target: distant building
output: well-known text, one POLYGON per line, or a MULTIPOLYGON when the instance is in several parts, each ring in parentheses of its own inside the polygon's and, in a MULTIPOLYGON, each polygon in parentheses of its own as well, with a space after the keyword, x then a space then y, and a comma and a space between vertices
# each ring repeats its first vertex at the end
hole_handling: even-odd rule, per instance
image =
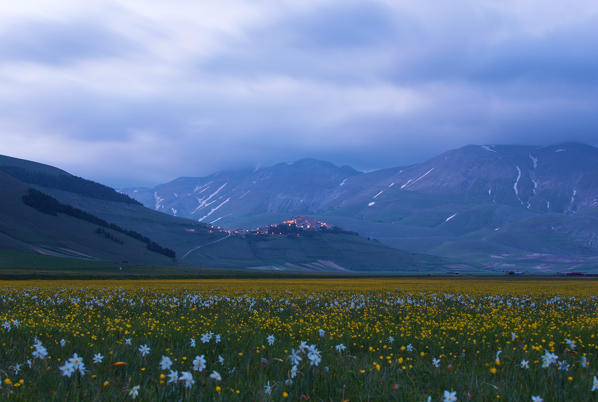
POLYGON ((296 227, 301 228, 305 230, 318 230, 329 226, 326 222, 319 221, 313 218, 305 216, 298 216, 282 222, 282 224, 291 225, 296 225, 296 227))

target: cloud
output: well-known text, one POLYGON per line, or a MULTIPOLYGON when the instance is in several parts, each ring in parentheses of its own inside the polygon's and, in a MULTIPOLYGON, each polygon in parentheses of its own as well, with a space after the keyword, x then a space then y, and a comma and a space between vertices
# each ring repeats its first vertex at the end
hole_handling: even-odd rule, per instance
POLYGON ((30 23, 23 23, 18 26, 13 26, 0 34, 0 60, 32 62, 43 64, 64 64, 82 59, 90 58, 125 57, 127 53, 134 51, 133 45, 125 39, 103 26, 97 24, 93 21, 79 21, 66 25, 61 23, 44 21, 35 23, 33 30, 30 23))
POLYGON ((570 3, 510 0, 482 2, 467 0, 420 3, 404 1, 176 1, 113 0, 109 1, 41 1, 9 4, 0 13, 0 153, 52 163, 80 175, 118 186, 161 182, 180 176, 205 175, 217 170, 268 164, 305 157, 316 157, 365 169, 410 164, 447 149, 470 143, 527 143, 539 145, 574 139, 598 145, 596 107, 598 103, 598 51, 594 45, 597 38, 598 5, 580 0, 570 3))

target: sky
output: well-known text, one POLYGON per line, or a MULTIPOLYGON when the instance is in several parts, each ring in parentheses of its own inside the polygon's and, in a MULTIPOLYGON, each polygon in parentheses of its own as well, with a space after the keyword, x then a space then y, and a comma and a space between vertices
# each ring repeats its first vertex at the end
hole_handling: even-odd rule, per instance
POLYGON ((502 0, 369 1, 333 0, 164 1, 160 0, 36 0, 4 3, 0 11, 0 153, 47 163, 84 177, 117 187, 158 184, 182 176, 203 176, 219 170, 262 166, 309 157, 366 170, 411 164, 463 145, 504 143, 542 145, 575 140, 598 146, 598 1, 502 0))

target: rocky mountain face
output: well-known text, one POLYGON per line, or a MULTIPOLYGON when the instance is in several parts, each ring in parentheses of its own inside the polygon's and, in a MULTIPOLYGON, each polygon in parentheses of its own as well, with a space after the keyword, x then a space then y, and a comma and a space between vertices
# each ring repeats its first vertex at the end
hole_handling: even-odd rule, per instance
POLYGON ((578 209, 598 205, 598 149, 580 144, 563 144, 563 145, 541 148, 522 146, 469 146, 442 154, 428 161, 400 171, 392 177, 385 178, 400 185, 392 191, 408 191, 426 194, 435 194, 462 198, 463 202, 490 203, 517 206, 534 211, 543 212, 572 213, 578 209))
MULTIPOLYGON (((537 255, 591 256, 597 252, 598 227, 596 221, 598 206, 598 149, 584 144, 567 143, 546 147, 511 145, 472 145, 446 152, 423 163, 363 173, 348 167, 337 167, 329 163, 310 159, 251 171, 221 172, 204 178, 182 178, 148 189, 128 189, 123 191, 129 196, 156 210, 228 228, 252 228, 277 222, 295 215, 310 215, 391 245, 412 251, 480 259, 489 266, 508 266, 517 259, 537 255)), ((572 269, 581 265, 571 264, 572 269)))
POLYGON ((364 211, 377 209, 389 202, 399 209, 401 205, 395 201, 400 194, 409 193, 441 197, 445 200, 468 204, 492 204, 519 207, 529 211, 571 214, 580 209, 598 207, 598 149, 582 144, 562 144, 544 148, 512 145, 480 146, 468 146, 444 153, 423 163, 403 168, 394 168, 365 173, 361 173, 349 167, 337 167, 329 163, 309 159, 252 171, 222 172, 203 178, 182 178, 151 188, 125 189, 125 193, 147 206, 163 212, 229 227, 242 223, 245 217, 267 214, 326 214, 336 209, 361 203, 364 211))
MULTIPOLYGON (((126 189, 122 191, 147 206, 172 215, 195 219, 200 222, 209 223, 226 227, 235 227, 245 218, 252 218, 257 215, 272 214, 287 217, 324 210, 334 199, 337 194, 337 187, 348 179, 361 173, 349 167, 337 167, 330 163, 310 159, 306 159, 293 163, 283 163, 267 168, 252 171, 220 172, 207 177, 197 178, 183 177, 151 189, 144 188, 126 189)), ((263 221, 264 225, 280 221, 276 217, 273 221, 263 221)))

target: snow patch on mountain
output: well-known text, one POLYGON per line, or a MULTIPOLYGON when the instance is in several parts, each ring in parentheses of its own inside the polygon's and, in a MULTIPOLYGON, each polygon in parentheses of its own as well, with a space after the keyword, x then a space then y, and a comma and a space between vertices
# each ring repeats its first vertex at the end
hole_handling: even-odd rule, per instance
POLYGON ((213 224, 221 220, 222 219, 224 218, 222 217, 220 217, 210 222, 210 224, 213 224))
POLYGON ((409 179, 406 183, 401 186, 401 189, 405 189, 407 187, 412 185, 416 183, 424 178, 434 170, 434 168, 432 168, 425 173, 414 180, 413 179, 409 179))
POLYGON ((211 194, 206 198, 198 198, 197 200, 199 205, 191 212, 192 215, 196 213, 199 210, 210 205, 216 201, 209 202, 212 198, 216 196, 228 183, 224 183, 223 185, 219 187, 216 191, 211 194))
POLYGON ((575 200, 575 198, 577 194, 577 189, 573 189, 572 194, 570 198, 570 202, 568 207, 568 211, 571 212, 573 211, 575 200))
POLYGON ((449 222, 450 221, 457 216, 457 213, 454 213, 454 214, 450 216, 445 219, 445 222, 449 222))
POLYGON ((164 200, 164 198, 161 198, 156 191, 155 193, 154 191, 155 209, 156 211, 162 207, 162 203, 164 200))
POLYGON ((496 153, 497 151, 492 148, 491 146, 485 145, 481 145, 481 149, 482 148, 488 151, 496 153))
POLYGON ((516 197, 523 206, 524 204, 519 195, 519 190, 518 188, 519 182, 521 178, 522 173, 520 167, 518 166, 516 166, 517 172, 517 176, 515 181, 513 187, 516 197))
POLYGON ((212 182, 208 183, 207 183, 201 186, 197 186, 195 187, 193 192, 196 193, 200 193, 200 194, 207 190, 210 183, 212 182))
POLYGON ((199 222, 201 222, 205 219, 211 215, 219 209, 224 205, 230 201, 230 197, 217 206, 213 208, 204 216, 198 219, 199 222))
POLYGON ((199 204, 191 213, 192 215, 196 213, 199 209, 211 206, 213 204, 219 200, 217 199, 215 199, 209 202, 206 201, 198 198, 197 200, 199 204))
POLYGON ((531 153, 527 155, 529 156, 529 157, 532 162, 533 168, 536 169, 538 165, 538 158, 533 156, 531 153))

